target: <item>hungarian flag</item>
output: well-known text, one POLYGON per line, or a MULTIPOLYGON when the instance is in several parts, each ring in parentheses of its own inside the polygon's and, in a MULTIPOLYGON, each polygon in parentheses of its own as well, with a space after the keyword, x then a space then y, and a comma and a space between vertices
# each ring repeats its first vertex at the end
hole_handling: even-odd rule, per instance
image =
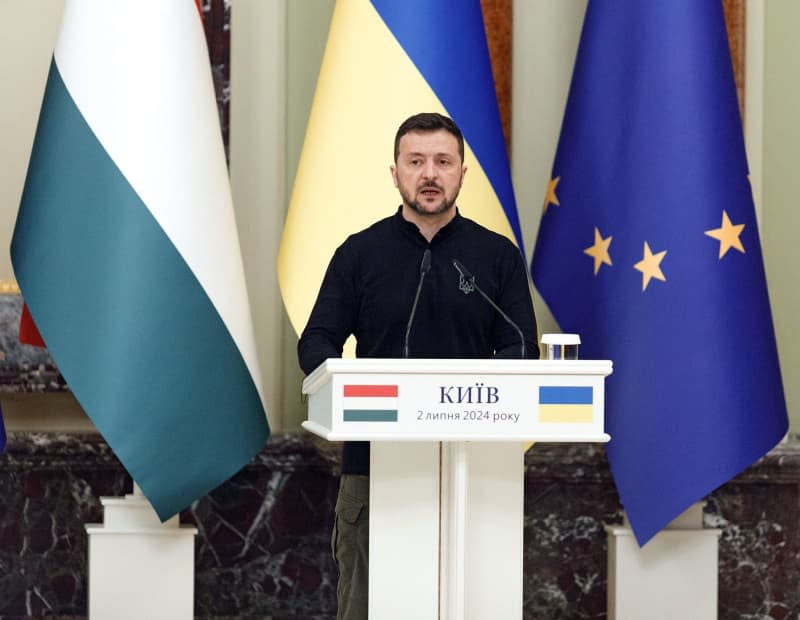
POLYGON ((168 518, 236 473, 264 445, 268 432, 246 288, 206 44, 198 9, 192 0, 152 3, 146 12, 133 3, 67 0, 50 71, 11 249, 12 261, 22 294, 54 360, 79 402, 162 518, 168 518))

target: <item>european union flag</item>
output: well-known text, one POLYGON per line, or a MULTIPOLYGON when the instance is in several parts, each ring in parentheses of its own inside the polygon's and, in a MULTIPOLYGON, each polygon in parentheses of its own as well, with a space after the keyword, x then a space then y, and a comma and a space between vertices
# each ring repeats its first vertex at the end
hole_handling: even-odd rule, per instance
POLYGON ((620 497, 639 543, 643 544, 679 514, 769 451, 785 434, 788 423, 722 7, 721 2, 613 0, 592 0, 588 5, 563 124, 532 264, 533 281, 564 331, 581 333, 583 357, 614 360, 615 370, 606 390, 607 429, 612 438, 607 453, 620 497))

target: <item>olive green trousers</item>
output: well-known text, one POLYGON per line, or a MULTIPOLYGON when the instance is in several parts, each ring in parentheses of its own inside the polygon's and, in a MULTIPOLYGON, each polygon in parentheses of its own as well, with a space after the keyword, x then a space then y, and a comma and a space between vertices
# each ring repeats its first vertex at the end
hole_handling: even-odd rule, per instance
POLYGON ((345 475, 341 476, 340 486, 335 509, 335 519, 332 537, 332 550, 339 569, 337 592, 338 607, 336 620, 368 620, 368 568, 369 546, 369 476, 345 475))

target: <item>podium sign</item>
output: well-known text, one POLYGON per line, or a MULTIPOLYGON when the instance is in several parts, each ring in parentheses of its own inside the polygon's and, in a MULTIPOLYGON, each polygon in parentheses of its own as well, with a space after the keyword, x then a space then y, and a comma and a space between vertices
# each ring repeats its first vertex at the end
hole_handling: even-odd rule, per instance
POLYGON ((605 361, 361 359, 357 360, 328 359, 303 382, 303 392, 310 395, 308 421, 302 425, 314 433, 333 441, 350 440, 388 441, 424 440, 441 441, 577 441, 606 442, 609 438, 603 430, 604 377, 611 373, 611 362, 605 361))
POLYGON ((524 446, 530 442, 605 442, 610 438, 603 430, 604 379, 613 369, 610 361, 572 360, 507 360, 329 359, 304 380, 303 392, 308 395, 309 418, 302 426, 329 441, 370 441, 370 505, 369 618, 382 620, 491 618, 522 619, 522 570, 524 499, 524 446))

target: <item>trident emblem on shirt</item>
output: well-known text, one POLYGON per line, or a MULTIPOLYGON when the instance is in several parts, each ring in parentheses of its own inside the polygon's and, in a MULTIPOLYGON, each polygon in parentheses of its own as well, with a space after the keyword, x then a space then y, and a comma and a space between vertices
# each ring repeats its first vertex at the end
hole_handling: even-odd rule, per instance
POLYGON ((475 289, 475 281, 474 277, 469 278, 465 278, 464 274, 459 274, 459 289, 466 295, 474 291, 475 289))

